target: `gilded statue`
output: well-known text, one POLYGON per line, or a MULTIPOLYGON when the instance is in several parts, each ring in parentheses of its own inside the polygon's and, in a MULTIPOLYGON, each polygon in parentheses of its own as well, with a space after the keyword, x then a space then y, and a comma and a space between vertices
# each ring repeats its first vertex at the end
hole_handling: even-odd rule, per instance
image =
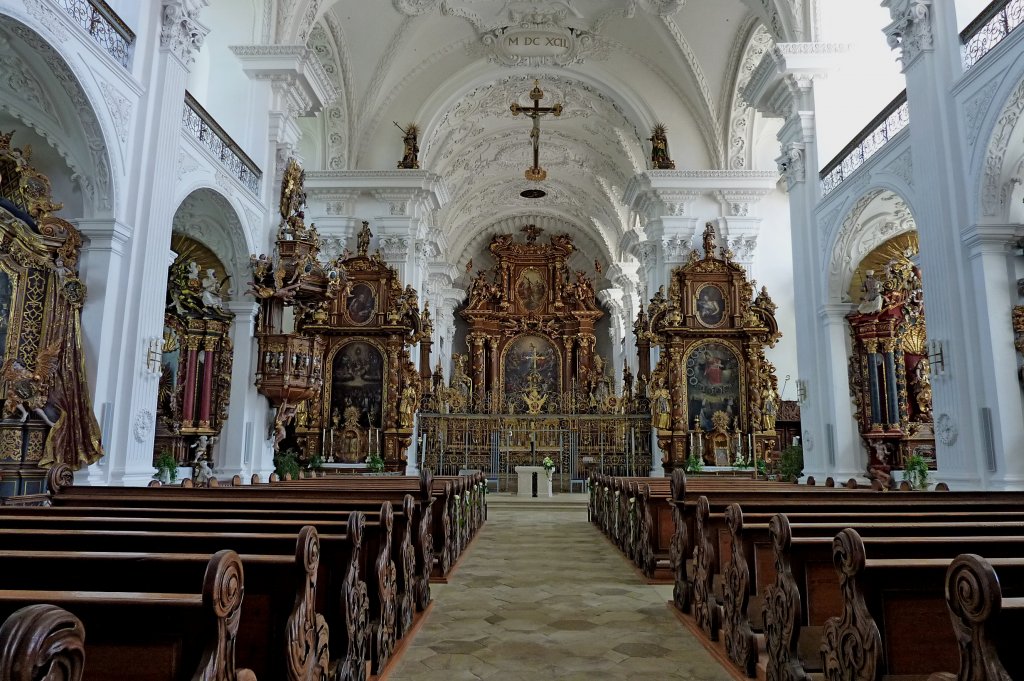
POLYGON ((767 432, 775 432, 776 422, 778 410, 778 395, 772 386, 769 384, 762 389, 762 414, 763 430, 767 432))
POLYGON ((535 385, 524 394, 522 399, 526 406, 527 413, 532 414, 539 414, 548 398, 547 394, 541 394, 535 385))
POLYGON ((712 223, 708 222, 702 236, 702 243, 705 254, 705 258, 710 258, 714 257, 715 251, 715 230, 712 223))
POLYGON ((922 358, 915 367, 913 379, 911 385, 914 392, 914 397, 918 410, 918 417, 920 421, 932 421, 932 389, 930 383, 930 364, 928 358, 922 358))
POLYGON ((419 131, 417 125, 410 123, 406 128, 402 128, 397 122, 393 123, 403 132, 403 143, 404 147, 403 156, 397 167, 400 169, 419 169, 418 155, 419 151, 418 140, 419 131))
POLYGON ((652 130, 652 135, 648 139, 652 144, 652 153, 651 160, 653 168, 661 170, 668 169, 675 169, 675 163, 669 156, 668 149, 667 130, 664 124, 658 123, 652 130))
POLYGON ((407 383, 403 389, 400 397, 399 414, 399 427, 404 428, 411 428, 413 425, 414 415, 417 407, 418 399, 418 394, 415 386, 411 383, 407 383))
POLYGON ((666 430, 670 429, 671 423, 671 401, 670 394, 664 383, 664 377, 659 375, 655 381, 651 397, 652 420, 654 427, 660 430, 666 430))

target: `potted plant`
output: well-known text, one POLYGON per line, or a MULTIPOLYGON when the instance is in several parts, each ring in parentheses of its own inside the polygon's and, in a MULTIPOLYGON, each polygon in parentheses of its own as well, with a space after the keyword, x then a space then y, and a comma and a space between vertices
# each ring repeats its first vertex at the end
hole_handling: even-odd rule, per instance
POLYGON ((698 473, 702 471, 704 467, 703 459, 695 453, 691 453, 689 457, 686 459, 684 468, 685 472, 689 474, 698 473))
POLYGON ((368 472, 372 474, 380 474, 384 472, 385 468, 385 463, 379 453, 370 453, 367 457, 365 461, 367 465, 368 472))
POLYGON ((281 480, 290 479, 298 479, 300 468, 297 456, 297 452, 293 449, 289 449, 274 455, 274 460, 275 471, 281 480))
POLYGON ((314 477, 318 472, 322 470, 324 462, 321 454, 317 453, 311 457, 306 466, 308 470, 314 473, 314 477))
POLYGON ((177 481, 178 466, 176 461, 169 453, 165 451, 158 456, 155 461, 156 473, 152 476, 162 484, 171 484, 177 481))
POLYGON ((913 454, 906 459, 902 475, 902 480, 908 482, 913 490, 923 490, 928 489, 930 481, 929 478, 929 464, 931 460, 919 454, 913 454))
POLYGON ((791 445, 785 448, 780 456, 779 467, 779 480, 786 482, 796 482, 802 476, 803 472, 804 463, 801 445, 791 445))

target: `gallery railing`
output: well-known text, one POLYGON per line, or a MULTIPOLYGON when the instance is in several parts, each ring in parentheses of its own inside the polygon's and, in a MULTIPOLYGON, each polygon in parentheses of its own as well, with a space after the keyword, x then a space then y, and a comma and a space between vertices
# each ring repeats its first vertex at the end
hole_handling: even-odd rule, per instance
POLYGON ((122 67, 130 68, 134 43, 136 38, 135 34, 103 0, 57 0, 57 4, 92 36, 96 42, 108 52, 122 67))
POLYGON ((259 194, 262 172, 255 164, 213 118, 194 98, 190 93, 186 92, 183 116, 183 126, 190 134, 211 151, 226 168, 250 191, 255 195, 259 194))
POLYGON ((500 492, 515 475, 515 467, 522 465, 541 465, 548 456, 555 465, 553 483, 557 489, 568 491, 594 471, 620 475, 647 476, 651 469, 651 420, 648 414, 455 414, 419 413, 419 466, 446 475, 455 475, 461 470, 482 470, 491 478, 497 478, 500 492))
POLYGON ((909 125, 909 112, 906 89, 891 102, 831 161, 819 173, 822 195, 828 195, 884 146, 899 132, 909 125))
POLYGON ((995 0, 980 13, 960 34, 962 59, 965 70, 969 70, 1011 33, 1024 22, 1024 0, 995 0))

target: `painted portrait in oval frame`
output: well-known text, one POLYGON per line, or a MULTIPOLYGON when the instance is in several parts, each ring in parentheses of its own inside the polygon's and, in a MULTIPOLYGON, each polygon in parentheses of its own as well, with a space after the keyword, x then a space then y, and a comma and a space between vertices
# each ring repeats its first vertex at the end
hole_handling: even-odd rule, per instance
POLYGON ((712 284, 706 284, 697 291, 695 303, 695 311, 698 322, 705 327, 714 328, 722 325, 726 318, 727 308, 724 294, 721 288, 712 284))

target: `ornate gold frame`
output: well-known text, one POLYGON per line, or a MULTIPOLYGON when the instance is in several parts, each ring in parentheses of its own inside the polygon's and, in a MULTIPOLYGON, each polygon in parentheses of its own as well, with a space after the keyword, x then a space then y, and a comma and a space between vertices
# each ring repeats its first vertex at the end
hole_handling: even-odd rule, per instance
POLYGON ((558 344, 548 335, 538 331, 528 331, 520 333, 505 341, 499 357, 499 377, 498 384, 500 395, 506 396, 505 383, 505 371, 507 355, 510 349, 519 339, 532 336, 544 338, 550 345, 553 350, 558 363, 558 371, 557 375, 558 385, 558 395, 565 389, 562 385, 564 359, 558 344))

